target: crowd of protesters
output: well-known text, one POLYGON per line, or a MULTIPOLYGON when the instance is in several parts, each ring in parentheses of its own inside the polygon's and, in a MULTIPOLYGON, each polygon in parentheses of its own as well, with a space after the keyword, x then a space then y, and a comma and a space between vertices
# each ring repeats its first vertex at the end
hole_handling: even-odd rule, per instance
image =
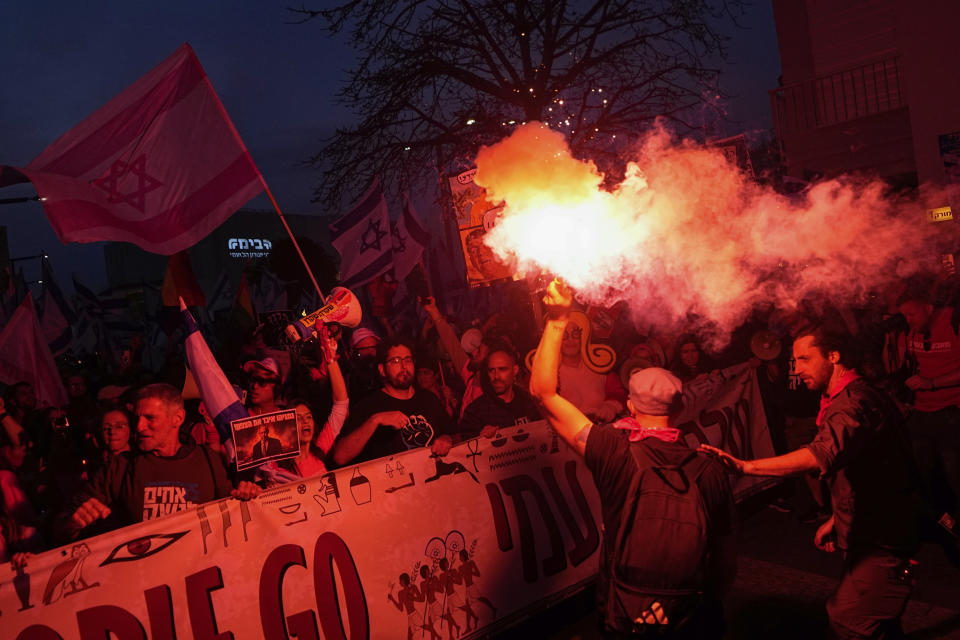
MULTIPOLYGON (((424 446, 441 457, 456 443, 540 418, 540 410, 529 392, 528 357, 539 339, 533 306, 521 296, 507 296, 502 309, 484 318, 455 318, 445 315, 432 298, 422 298, 398 329, 378 318, 366 317, 362 326, 351 329, 332 325, 327 333, 295 345, 269 342, 263 325, 217 358, 251 415, 287 408, 296 410, 301 446, 299 455, 276 464, 276 473, 237 472, 229 457, 231 448, 184 374, 183 357, 172 350, 166 366, 155 372, 138 365, 140 342, 133 340, 122 372, 74 365, 61 371, 70 402, 61 407, 40 407, 29 381, 7 386, 0 404, 0 561, 22 552, 37 552, 70 540, 230 495, 246 500, 275 483, 424 446), (164 492, 186 481, 193 489, 173 501, 164 492)), ((627 415, 628 382, 632 371, 646 367, 666 368, 686 385, 714 369, 754 360, 775 453, 784 454, 809 444, 817 434, 821 394, 802 385, 791 360, 792 340, 813 324, 831 323, 855 337, 858 374, 891 397, 906 419, 916 471, 923 535, 943 545, 952 561, 960 566, 957 519, 960 493, 960 307, 953 274, 913 279, 849 307, 823 296, 807 296, 795 309, 758 309, 718 352, 708 325, 694 319, 670 333, 645 329, 628 310, 609 312, 602 332, 586 313, 573 313, 563 332, 558 373, 560 393, 589 419, 602 424, 627 415), (587 366, 588 341, 610 345, 617 363, 604 375, 587 366), (759 331, 775 337, 779 353, 755 353, 750 341, 759 331)), ((811 468, 796 485, 783 485, 769 496, 772 508, 799 510, 804 521, 825 521, 833 510, 822 474, 811 468)))

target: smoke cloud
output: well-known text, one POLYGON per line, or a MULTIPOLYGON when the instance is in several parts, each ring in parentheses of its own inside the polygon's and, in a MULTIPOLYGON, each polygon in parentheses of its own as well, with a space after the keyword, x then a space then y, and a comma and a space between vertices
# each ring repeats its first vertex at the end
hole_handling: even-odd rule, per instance
POLYGON ((664 129, 656 129, 638 144, 624 181, 611 190, 600 188, 603 178, 593 163, 574 159, 562 135, 539 123, 528 123, 500 142, 478 152, 475 182, 486 188, 489 200, 505 204, 501 219, 485 238, 488 245, 503 259, 525 272, 543 270, 565 278, 584 302, 609 306, 620 300, 628 301, 635 313, 654 325, 676 329, 694 316, 718 333, 719 342, 760 303, 791 311, 808 292, 824 292, 837 304, 861 301, 869 291, 917 269, 921 257, 930 262, 934 225, 927 223, 920 205, 888 199, 884 183, 845 178, 818 183, 800 196, 786 197, 748 178, 718 150, 676 140, 664 129))

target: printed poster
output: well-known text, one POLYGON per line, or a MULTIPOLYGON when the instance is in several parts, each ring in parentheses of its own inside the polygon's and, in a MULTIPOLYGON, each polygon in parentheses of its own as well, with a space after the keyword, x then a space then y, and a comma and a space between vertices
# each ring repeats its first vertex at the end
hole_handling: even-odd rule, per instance
POLYGON ((296 411, 289 409, 235 420, 230 423, 237 457, 237 469, 240 471, 261 465, 266 462, 281 460, 298 456, 300 452, 299 430, 297 426, 296 411))

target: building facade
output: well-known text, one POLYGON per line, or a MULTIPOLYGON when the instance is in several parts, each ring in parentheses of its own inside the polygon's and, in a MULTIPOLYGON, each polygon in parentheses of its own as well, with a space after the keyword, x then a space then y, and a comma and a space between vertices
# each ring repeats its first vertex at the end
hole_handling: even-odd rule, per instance
POLYGON ((899 187, 921 187, 921 193, 960 183, 957 161, 960 154, 960 58, 954 37, 960 21, 960 1, 948 0, 772 0, 782 66, 781 86, 770 91, 775 130, 791 176, 806 179, 856 172, 879 176, 899 187))

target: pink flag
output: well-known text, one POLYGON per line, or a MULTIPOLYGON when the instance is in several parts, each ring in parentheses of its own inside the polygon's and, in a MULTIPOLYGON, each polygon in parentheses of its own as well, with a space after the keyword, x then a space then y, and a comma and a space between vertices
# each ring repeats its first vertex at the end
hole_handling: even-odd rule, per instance
POLYGON ((68 403, 67 394, 55 364, 53 356, 41 329, 32 298, 32 294, 28 293, 0 334, 0 382, 10 385, 22 381, 30 382, 33 386, 40 405, 62 406, 68 403))
MULTIPOLYGON (((127 241, 153 253, 170 255, 194 245, 262 190, 261 176, 190 46, 184 43, 177 51, 47 148, 26 167, 19 169, 34 185, 49 219, 62 242, 127 241)), ((5 184, 15 181, 5 176, 5 184)))

